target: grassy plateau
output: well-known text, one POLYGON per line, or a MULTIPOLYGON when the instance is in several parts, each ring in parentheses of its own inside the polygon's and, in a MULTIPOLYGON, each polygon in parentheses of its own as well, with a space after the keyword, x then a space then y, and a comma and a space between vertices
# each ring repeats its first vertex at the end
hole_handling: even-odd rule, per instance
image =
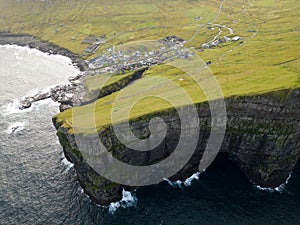
MULTIPOLYGON (((149 0, 114 1, 94 0, 48 0, 42 1, 18 0, 0 0, 0 31, 30 34, 68 49, 80 55, 87 60, 102 54, 107 48, 122 46, 152 40, 158 40, 167 36, 175 35, 186 40, 184 46, 205 62, 212 61, 208 68, 202 62, 203 71, 199 73, 199 80, 204 81, 209 76, 218 81, 224 97, 259 94, 282 89, 292 89, 300 87, 300 5, 299 0, 261 0, 257 1, 241 0, 168 0, 161 1, 149 0), (221 36, 240 37, 240 41, 229 41, 208 49, 202 49, 201 46, 214 38, 220 31, 216 23, 223 26, 221 36), (94 54, 87 54, 84 50, 88 45, 81 42, 90 36, 105 37, 106 41, 94 54), (228 32, 231 28, 233 33, 228 32)), ((142 77, 119 91, 98 100, 93 104, 77 107, 56 115, 57 119, 63 122, 65 127, 73 128, 72 124, 76 121, 79 130, 69 129, 75 132, 90 132, 99 131, 109 124, 127 119, 134 119, 154 112, 167 110, 174 107, 173 101, 177 100, 179 105, 206 101, 207 97, 197 84, 198 80, 193 79, 186 72, 174 66, 174 62, 170 63, 165 62, 159 65, 152 66, 144 73, 142 77), (117 120, 112 120, 112 113, 117 113, 117 120), (189 99, 184 98, 183 95, 188 95, 189 99)), ((131 74, 129 72, 121 75, 114 75, 109 78, 108 74, 101 74, 86 78, 85 85, 89 91, 101 88, 102 84, 109 85, 131 74)))

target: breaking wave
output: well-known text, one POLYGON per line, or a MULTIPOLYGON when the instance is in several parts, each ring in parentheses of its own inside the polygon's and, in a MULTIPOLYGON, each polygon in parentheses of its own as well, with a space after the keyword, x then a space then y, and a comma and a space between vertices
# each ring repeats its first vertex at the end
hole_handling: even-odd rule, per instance
POLYGON ((63 152, 62 154, 62 158, 61 162, 63 163, 65 168, 64 171, 65 174, 69 172, 71 168, 75 167, 74 166, 74 164, 67 160, 67 159, 64 154, 63 152))
POLYGON ((110 204, 108 208, 109 213, 113 214, 120 208, 124 208, 133 207, 137 205, 137 198, 134 193, 127 191, 126 192, 123 188, 122 195, 122 199, 120 201, 111 203, 110 204))
POLYGON ((199 172, 197 172, 195 173, 184 181, 176 180, 178 181, 173 182, 166 178, 164 180, 173 187, 176 188, 183 188, 184 186, 187 187, 191 186, 193 181, 195 180, 199 180, 200 175, 201 173, 199 172))
POLYGON ((0 112, 3 116, 9 116, 7 115, 15 114, 24 113, 32 111, 33 107, 29 107, 31 108, 21 110, 19 107, 20 105, 20 101, 17 99, 15 99, 10 102, 4 105, 0 108, 1 111, 0 112))
POLYGON ((24 121, 22 122, 15 122, 9 125, 9 126, 6 131, 7 134, 17 133, 23 130, 25 126, 26 122, 24 121))
POLYGON ((282 184, 275 188, 264 188, 258 185, 254 185, 255 188, 261 191, 264 191, 272 193, 276 192, 281 193, 283 193, 285 189, 287 184, 288 184, 290 179, 292 175, 293 174, 290 174, 286 181, 284 181, 286 182, 282 184))

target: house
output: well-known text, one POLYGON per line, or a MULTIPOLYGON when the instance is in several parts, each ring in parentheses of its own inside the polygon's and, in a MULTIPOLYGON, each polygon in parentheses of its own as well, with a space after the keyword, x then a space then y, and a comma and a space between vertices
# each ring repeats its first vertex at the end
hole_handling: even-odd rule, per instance
POLYGON ((80 43, 85 44, 93 44, 98 43, 96 44, 101 44, 105 43, 105 38, 101 37, 89 37, 85 39, 80 43))
POLYGON ((241 38, 242 37, 236 36, 232 38, 232 41, 239 41, 241 38))
POLYGON ((196 21, 199 21, 201 18, 201 16, 199 16, 193 19, 196 21))
POLYGON ((84 51, 89 53, 93 53, 99 48, 100 44, 92 44, 88 46, 84 51))

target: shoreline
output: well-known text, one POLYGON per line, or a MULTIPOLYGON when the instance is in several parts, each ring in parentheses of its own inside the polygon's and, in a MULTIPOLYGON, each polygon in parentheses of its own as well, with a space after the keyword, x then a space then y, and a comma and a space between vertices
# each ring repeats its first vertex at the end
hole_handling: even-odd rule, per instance
POLYGON ((71 59, 74 66, 77 66, 81 72, 85 72, 86 71, 90 69, 84 59, 82 59, 79 55, 74 53, 67 49, 59 46, 55 44, 41 39, 32 35, 26 34, 16 34, 8 32, 0 32, 0 45, 15 45, 25 47, 33 48, 45 53, 47 53, 51 55, 60 55, 65 56, 71 59))
POLYGON ((20 99, 19 109, 23 110, 32 106, 32 103, 40 101, 49 98, 51 98, 53 102, 57 102, 60 104, 59 109, 61 112, 76 105, 80 105, 83 98, 83 94, 85 92, 82 87, 80 79, 84 76, 84 73, 89 71, 89 68, 85 60, 78 55, 68 50, 50 42, 42 40, 34 36, 26 34, 16 34, 5 32, 0 32, 0 46, 9 45, 14 46, 27 47, 31 49, 35 49, 44 53, 51 55, 60 55, 66 57, 70 59, 74 67, 78 68, 80 73, 73 77, 68 77, 69 83, 65 84, 59 84, 45 92, 39 92, 32 96, 27 96, 23 99, 20 99))

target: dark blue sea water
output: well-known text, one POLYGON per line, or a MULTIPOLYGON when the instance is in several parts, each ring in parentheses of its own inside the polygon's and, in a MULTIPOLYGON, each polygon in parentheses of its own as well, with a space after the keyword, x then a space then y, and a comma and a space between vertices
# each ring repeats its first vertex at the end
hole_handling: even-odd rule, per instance
POLYGON ((34 105, 32 109, 21 112, 15 108, 17 103, 11 104, 13 99, 18 99, 33 90, 44 89, 54 84, 64 82, 68 76, 74 75, 77 71, 70 66, 67 59, 57 58, 50 58, 39 53, 17 48, 6 48, 0 47, 0 94, 0 163, 0 225, 25 224, 79 224, 124 225, 128 224, 149 225, 169 224, 174 225, 184 224, 211 225, 264 225, 283 224, 296 225, 300 224, 300 163, 296 168, 288 184, 279 192, 262 191, 253 186, 245 177, 243 173, 228 159, 227 155, 220 155, 205 173, 200 174, 199 180, 194 180, 189 187, 173 187, 166 182, 156 185, 141 188, 128 197, 132 206, 122 207, 114 207, 106 208, 95 205, 82 191, 76 180, 75 170, 67 164, 62 154, 62 149, 58 142, 51 120, 52 115, 58 112, 57 106, 49 101, 44 101, 34 105), (59 76, 56 71, 52 71, 53 67, 66 72, 59 76), (35 54, 39 58, 30 63, 35 54), (12 132, 13 127, 17 130, 12 132))

